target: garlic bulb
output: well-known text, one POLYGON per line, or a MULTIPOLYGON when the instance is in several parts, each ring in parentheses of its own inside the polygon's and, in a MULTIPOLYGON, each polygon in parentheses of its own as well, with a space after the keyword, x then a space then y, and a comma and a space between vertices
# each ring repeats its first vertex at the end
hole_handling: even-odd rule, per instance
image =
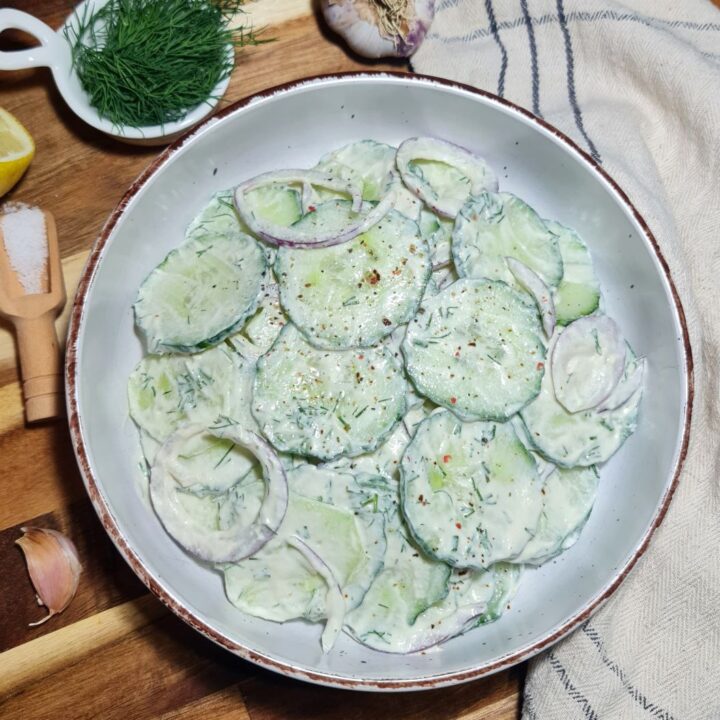
POLYGON ((351 48, 360 55, 370 58, 391 57, 409 57, 421 44, 434 16, 434 0, 321 0, 321 9, 329 27, 343 37, 351 48))
POLYGON ((22 550, 26 561, 29 575, 37 594, 38 604, 47 606, 48 615, 40 620, 29 625, 34 626, 44 623, 51 617, 63 611, 69 604, 76 593, 82 569, 75 546, 69 538, 54 530, 31 527, 24 527, 20 529, 25 534, 16 541, 22 550))

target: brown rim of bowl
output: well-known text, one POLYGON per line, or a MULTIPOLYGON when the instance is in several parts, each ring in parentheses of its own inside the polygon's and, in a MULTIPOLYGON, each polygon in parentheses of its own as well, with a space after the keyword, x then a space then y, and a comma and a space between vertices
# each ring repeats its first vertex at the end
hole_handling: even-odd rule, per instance
POLYGON ((92 249, 80 279, 71 314, 65 364, 66 394, 70 431, 74 450, 89 496, 103 525, 120 552, 136 574, 155 596, 184 621, 210 639, 241 657, 267 669, 298 679, 324 685, 356 690, 415 690, 435 688, 465 682, 492 674, 526 660, 563 638, 589 617, 612 595, 647 549, 652 534, 663 520, 678 483, 681 470, 687 454, 694 394, 693 360, 685 314, 667 263, 647 223, 612 177, 568 136, 522 107, 490 93, 464 84, 430 76, 397 72, 365 71, 318 75, 279 85, 244 98, 204 120, 164 150, 133 182, 107 221, 92 249), (351 679, 299 668, 254 651, 226 637, 202 621, 175 600, 150 574, 120 532, 115 520, 100 491, 92 472, 81 431, 76 395, 77 343, 87 295, 106 243, 128 204, 149 180, 173 155, 206 126, 256 101, 267 99, 294 88, 335 80, 350 80, 354 79, 388 78, 402 82, 417 82, 470 93, 508 109, 556 137, 569 151, 582 160, 609 185, 640 226, 658 261, 669 287, 682 333, 687 387, 682 439, 670 485, 666 488, 653 521, 635 551, 611 583, 600 594, 548 636, 494 662, 472 669, 412 680, 377 679, 373 680, 351 679))

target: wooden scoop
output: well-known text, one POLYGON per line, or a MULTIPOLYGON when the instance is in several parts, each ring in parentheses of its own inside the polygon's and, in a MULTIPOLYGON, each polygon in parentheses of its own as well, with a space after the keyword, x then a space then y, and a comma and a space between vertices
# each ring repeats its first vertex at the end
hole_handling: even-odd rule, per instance
POLYGON ((65 415, 65 406, 63 394, 61 353, 55 328, 55 319, 65 305, 66 296, 54 218, 49 212, 44 212, 48 257, 42 293, 28 294, 21 284, 10 262, 5 245, 0 214, 0 314, 13 324, 16 332, 18 352, 20 361, 26 417, 28 423, 65 415))

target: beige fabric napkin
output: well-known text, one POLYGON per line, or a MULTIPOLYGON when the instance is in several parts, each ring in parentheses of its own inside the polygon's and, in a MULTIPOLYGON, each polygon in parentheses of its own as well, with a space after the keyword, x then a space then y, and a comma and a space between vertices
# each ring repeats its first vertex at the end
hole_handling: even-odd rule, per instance
POLYGON ((718 369, 720 353, 720 11, 706 0, 438 0, 437 14, 429 35, 412 60, 415 71, 457 80, 494 92, 530 109, 574 138, 618 181, 647 220, 667 259, 687 313, 696 367, 696 398, 689 454, 671 507, 645 556, 607 604, 570 637, 532 661, 525 686, 524 720, 592 720, 645 718, 720 720, 720 422, 718 369))

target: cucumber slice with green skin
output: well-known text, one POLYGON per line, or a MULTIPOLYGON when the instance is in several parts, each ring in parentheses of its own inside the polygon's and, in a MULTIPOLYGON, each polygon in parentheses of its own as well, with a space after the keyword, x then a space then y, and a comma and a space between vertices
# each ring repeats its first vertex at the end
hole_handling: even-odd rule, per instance
POLYGON ((483 193, 477 197, 471 198, 460 211, 455 222, 452 239, 452 252, 458 274, 462 277, 483 277, 503 281, 515 287, 517 283, 506 262, 507 257, 515 258, 531 269, 549 286, 556 287, 563 278, 563 264, 557 238, 533 209, 514 195, 507 193, 483 193))
POLYGON ((423 209, 420 214, 419 225, 422 236, 426 239, 430 248, 433 268, 438 269, 447 265, 452 261, 451 246, 451 240, 453 228, 453 222, 445 218, 441 218, 431 211, 423 209))
POLYGON ((447 590, 445 596, 420 613, 411 624, 401 612, 401 593, 389 593, 386 587, 378 588, 385 591, 382 597, 378 591, 378 608, 367 607, 364 613, 357 611, 347 619, 351 635, 364 645, 383 652, 405 654, 417 652, 439 644, 461 634, 475 625, 492 600, 496 590, 496 574, 493 568, 487 571, 453 570, 447 582, 447 590), (380 597, 386 602, 380 604, 380 597))
POLYGON ((326 465, 333 469, 355 472, 361 472, 393 479, 397 477, 400 461, 405 449, 410 442, 410 438, 402 421, 392 431, 378 448, 371 452, 362 454, 351 458, 347 457, 342 457, 326 465))
POLYGON ((563 467, 589 466, 607 461, 620 447, 636 428, 642 389, 638 389, 626 402, 616 409, 602 412, 593 409, 571 414, 556 400, 550 371, 543 377, 540 394, 519 413, 527 429, 527 436, 537 451, 549 460, 563 467))
POLYGON ((350 511, 355 515, 361 539, 364 562, 359 564, 342 587, 347 609, 356 607, 362 600, 374 578, 382 568, 386 547, 384 514, 382 501, 379 496, 378 483, 382 478, 360 474, 352 474, 306 464, 295 468, 288 473, 288 481, 291 491, 308 498, 350 511))
POLYGON ((387 549, 384 559, 384 567, 374 580, 360 605, 345 616, 346 629, 350 635, 363 644, 376 649, 389 652, 403 652, 401 636, 405 635, 424 611, 448 595, 448 581, 451 571, 449 566, 427 557, 415 547, 399 517, 395 515, 386 522, 387 549))
POLYGON ((554 294, 554 300, 557 324, 566 325, 580 317, 589 315, 598 309, 601 295, 599 282, 594 272, 591 255, 586 245, 576 232, 554 221, 544 220, 546 226, 557 238, 564 269, 563 277, 554 294))
POLYGON ((244 328, 244 333, 258 351, 258 354, 264 354, 270 348, 282 329, 288 321, 279 299, 279 289, 276 283, 264 283, 260 304, 256 312, 247 322, 244 328))
POLYGON ((238 353, 230 343, 226 342, 195 355, 149 355, 141 360, 128 379, 128 398, 130 415, 139 427, 161 443, 185 421, 208 426, 222 416, 251 430, 258 429, 249 407, 255 371, 253 360, 238 353))
POLYGON ((362 539, 355 517, 351 511, 314 500, 291 492, 286 516, 275 537, 254 556, 238 563, 224 566, 226 594, 231 603, 248 614, 277 622, 282 622, 298 618, 317 621, 327 617, 326 599, 327 584, 324 578, 309 564, 302 553, 288 544, 287 539, 298 536, 327 564, 343 590, 366 561, 362 545, 362 539))
POLYGON ((599 475, 595 467, 584 468, 556 469, 547 480, 543 488, 543 506, 539 521, 533 537, 518 556, 511 562, 539 565, 550 560, 575 542, 591 511, 595 498, 599 479, 599 475))
POLYGON ((300 220, 303 214, 301 195, 297 189, 281 184, 270 184, 251 189, 245 194, 244 199, 249 212, 262 221, 288 227, 300 220))
POLYGON ((497 563, 490 568, 494 574, 495 584, 493 594, 489 601, 485 610, 477 619, 476 626, 482 625, 496 620, 507 610, 510 602, 516 594, 523 571, 522 566, 508 563, 497 563))
POLYGON ((185 449, 190 439, 206 434, 207 430, 199 425, 185 424, 168 438, 157 453, 150 475, 150 496, 154 510, 168 534, 181 546, 199 559, 214 563, 238 561, 258 552, 276 533, 286 513, 288 492, 286 475, 278 457, 266 441, 257 434, 235 425, 222 431, 222 435, 245 449, 255 458, 262 469, 260 477, 264 480, 264 492, 255 517, 249 523, 244 514, 234 511, 226 513, 227 524, 208 525, 208 516, 203 510, 208 508, 207 498, 219 493, 206 487, 186 487, 182 481, 174 475, 172 460, 185 449))
POLYGON ((342 455, 353 456, 372 451, 381 444, 401 419, 405 411, 406 382, 400 368, 385 348, 374 348, 357 351, 325 351, 316 349, 307 342, 293 324, 287 324, 269 351, 258 361, 253 393, 252 412, 263 432, 279 450, 329 460, 342 455))
POLYGON ((204 208, 193 220, 187 228, 185 236, 187 240, 198 239, 204 237, 213 237, 219 235, 235 236, 240 232, 248 233, 248 230, 241 221, 234 207, 232 190, 225 190, 215 194, 204 208))
MULTIPOLYGON (((311 251, 286 248, 279 250, 274 270, 279 282, 281 303, 291 319, 314 346, 330 349, 373 346, 414 315, 420 302, 431 271, 429 249, 420 235, 416 224, 396 211, 390 211, 377 225, 345 244, 311 251)), ((318 206, 315 215, 321 223, 328 207, 328 203, 318 206)), ((333 207, 344 202, 329 203, 333 207)))
POLYGON ((403 514, 414 537, 429 555, 457 567, 485 569, 494 563, 514 558, 521 552, 534 533, 542 507, 542 484, 534 461, 509 424, 482 422, 463 423, 448 411, 438 410, 419 425, 401 461, 401 497, 403 514))
POLYGON ((435 296, 425 300, 420 310, 410 323, 402 347, 407 371, 420 393, 464 419, 488 419, 505 421, 538 394, 544 370, 545 348, 541 339, 542 331, 537 311, 532 302, 502 282, 468 278, 458 280, 435 296))
POLYGON ((141 286, 134 306, 135 320, 146 341, 149 352, 158 354, 179 352, 193 353, 217 344, 240 328, 257 307, 261 286, 266 274, 266 257, 260 245, 249 235, 238 232, 234 234, 206 235, 195 237, 169 253, 160 265, 151 272, 141 286))
POLYGON ((177 501, 188 521, 204 530, 208 535, 214 532, 227 531, 236 526, 247 527, 255 520, 262 504, 265 488, 261 473, 253 469, 223 491, 216 491, 202 486, 177 488, 177 501))
POLYGON ((324 155, 320 160, 315 169, 347 181, 351 181, 362 186, 362 198, 366 201, 379 201, 386 191, 388 183, 392 180, 395 163, 396 149, 389 145, 367 139, 352 143, 324 155))
POLYGON ((459 146, 439 139, 428 137, 406 139, 398 148, 396 160, 397 166, 405 185, 426 203, 434 211, 446 217, 454 218, 469 196, 479 194, 484 191, 496 191, 498 186, 497 178, 492 170, 482 158, 459 146))

